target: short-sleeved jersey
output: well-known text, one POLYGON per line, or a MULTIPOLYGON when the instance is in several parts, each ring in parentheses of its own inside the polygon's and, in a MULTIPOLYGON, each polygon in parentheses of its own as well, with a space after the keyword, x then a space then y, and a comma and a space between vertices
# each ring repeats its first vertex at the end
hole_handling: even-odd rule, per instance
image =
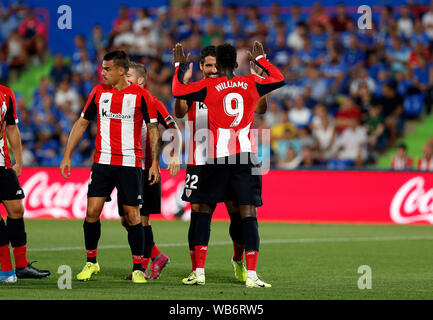
POLYGON ((430 159, 423 158, 421 159, 419 159, 418 162, 417 166, 418 170, 429 171, 433 171, 433 158, 429 160, 430 159))
POLYGON ((227 77, 207 78, 197 82, 186 85, 182 83, 183 75, 186 70, 186 65, 178 65, 173 79, 172 86, 173 95, 177 98, 187 100, 202 102, 206 105, 208 110, 209 136, 209 143, 208 158, 219 158, 233 155, 243 152, 250 152, 257 153, 257 148, 251 131, 254 125, 254 112, 260 97, 284 85, 284 77, 282 73, 262 56, 258 56, 256 62, 269 76, 263 77, 255 75, 239 76, 229 79, 227 77))
MULTIPOLYGON (((6 126, 12 125, 16 125, 18 122, 18 118, 16 110, 16 103, 14 94, 12 90, 7 87, 0 85, 0 107, 1 117, 0 126, 6 120, 6 126)), ((9 150, 6 138, 6 131, 4 131, 2 137, 0 140, 0 166, 4 166, 9 169, 12 168, 11 160, 10 159, 9 150)))
MULTIPOLYGON (((158 123, 162 125, 165 128, 174 127, 175 121, 169 113, 163 103, 156 98, 157 97, 152 97, 153 101, 153 105, 155 106, 157 113, 157 117, 158 123)), ((146 124, 143 122, 142 133, 142 146, 144 155, 143 164, 143 168, 147 170, 151 167, 152 161, 152 152, 151 147, 149 141, 149 136, 146 124)))
POLYGON ((93 120, 96 115, 97 121, 97 135, 95 141, 95 150, 94 163, 134 167, 142 167, 143 151, 141 146, 143 121, 147 123, 157 123, 157 115, 151 94, 145 89, 133 84, 122 90, 116 90, 111 86, 100 84, 93 89, 90 95, 81 115, 84 119, 93 120))
POLYGON ((208 147, 209 120, 208 113, 208 109, 206 105, 202 102, 194 101, 188 101, 188 120, 185 125, 189 133, 188 163, 188 165, 202 165, 206 164, 207 160, 207 155, 206 151, 208 147))

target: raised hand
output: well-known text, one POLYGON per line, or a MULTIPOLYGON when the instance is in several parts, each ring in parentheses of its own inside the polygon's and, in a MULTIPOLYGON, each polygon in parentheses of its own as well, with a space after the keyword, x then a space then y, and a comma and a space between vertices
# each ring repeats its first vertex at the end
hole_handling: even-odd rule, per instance
POLYGON ((185 57, 185 56, 182 44, 178 43, 175 46, 174 50, 173 48, 173 64, 179 63, 183 64, 187 64, 189 63, 190 55, 189 53, 187 57, 185 57))
POLYGON ((264 51, 263 46, 260 42, 256 41, 254 41, 253 47, 251 53, 249 50, 248 52, 248 56, 250 61, 254 61, 257 57, 261 55, 265 55, 264 51))

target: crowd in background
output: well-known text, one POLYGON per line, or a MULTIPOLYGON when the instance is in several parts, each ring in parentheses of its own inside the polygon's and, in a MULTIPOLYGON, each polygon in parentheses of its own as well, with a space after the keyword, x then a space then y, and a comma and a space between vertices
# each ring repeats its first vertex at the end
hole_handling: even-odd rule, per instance
MULTIPOLYGON (((144 63, 148 69, 147 89, 164 103, 172 114, 174 101, 171 93, 172 65, 172 49, 176 42, 181 42, 194 63, 194 80, 202 78, 198 65, 200 49, 207 45, 228 42, 238 49, 238 75, 250 73, 247 53, 254 39, 264 43, 268 59, 280 68, 286 78, 286 85, 268 96, 268 109, 265 115, 256 117, 256 129, 270 129, 270 135, 259 134, 259 157, 273 168, 288 169, 308 167, 346 168, 364 166, 375 162, 380 152, 394 146, 404 131, 406 120, 431 113, 433 86, 432 50, 433 46, 433 3, 426 13, 406 5, 399 8, 385 7, 374 18, 372 28, 360 30, 357 25, 357 16, 348 14, 345 5, 339 4, 331 14, 317 1, 309 14, 302 13, 299 5, 293 4, 287 13, 274 3, 265 14, 256 7, 238 8, 234 6, 215 8, 211 2, 203 2, 199 15, 192 14, 189 4, 173 9, 162 7, 156 10, 136 9, 121 6, 111 30, 104 30, 97 24, 85 35, 77 35, 74 39, 75 50, 69 56, 55 55, 55 62, 49 76, 42 80, 35 91, 31 106, 18 96, 17 101, 24 152, 25 165, 57 166, 60 162, 63 148, 74 121, 78 118, 91 89, 101 81, 101 66, 103 54, 114 49, 126 50, 133 60, 144 63)), ((0 82, 4 83, 29 64, 43 63, 47 55, 46 27, 28 7, 19 4, 0 8, 0 82)), ((73 166, 86 166, 91 164, 96 125, 92 123, 74 154, 73 166)), ((423 157, 433 158, 427 146, 423 157)), ((184 128, 185 119, 178 119, 179 128, 184 128)))

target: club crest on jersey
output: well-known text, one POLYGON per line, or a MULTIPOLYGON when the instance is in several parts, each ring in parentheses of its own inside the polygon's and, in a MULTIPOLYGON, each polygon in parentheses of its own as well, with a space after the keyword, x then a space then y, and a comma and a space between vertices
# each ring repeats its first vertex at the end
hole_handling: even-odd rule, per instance
POLYGON ((185 194, 187 197, 191 197, 190 196, 192 192, 192 190, 190 189, 185 189, 185 194))

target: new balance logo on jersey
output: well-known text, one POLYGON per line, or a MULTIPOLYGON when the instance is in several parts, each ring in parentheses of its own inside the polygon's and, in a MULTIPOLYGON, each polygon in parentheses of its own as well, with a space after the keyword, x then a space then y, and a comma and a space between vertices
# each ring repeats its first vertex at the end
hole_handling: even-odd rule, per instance
POLYGON ((102 111, 102 117, 104 117, 116 119, 132 119, 132 115, 131 114, 127 114, 115 113, 110 112, 103 108, 102 111))
POLYGON ((104 102, 102 103, 107 103, 111 100, 108 99, 106 99, 102 101, 104 102))
POLYGON ((16 195, 20 195, 24 192, 22 190, 18 190, 16 193, 16 195))
POLYGON ((140 200, 142 199, 141 195, 138 195, 137 199, 140 200))

